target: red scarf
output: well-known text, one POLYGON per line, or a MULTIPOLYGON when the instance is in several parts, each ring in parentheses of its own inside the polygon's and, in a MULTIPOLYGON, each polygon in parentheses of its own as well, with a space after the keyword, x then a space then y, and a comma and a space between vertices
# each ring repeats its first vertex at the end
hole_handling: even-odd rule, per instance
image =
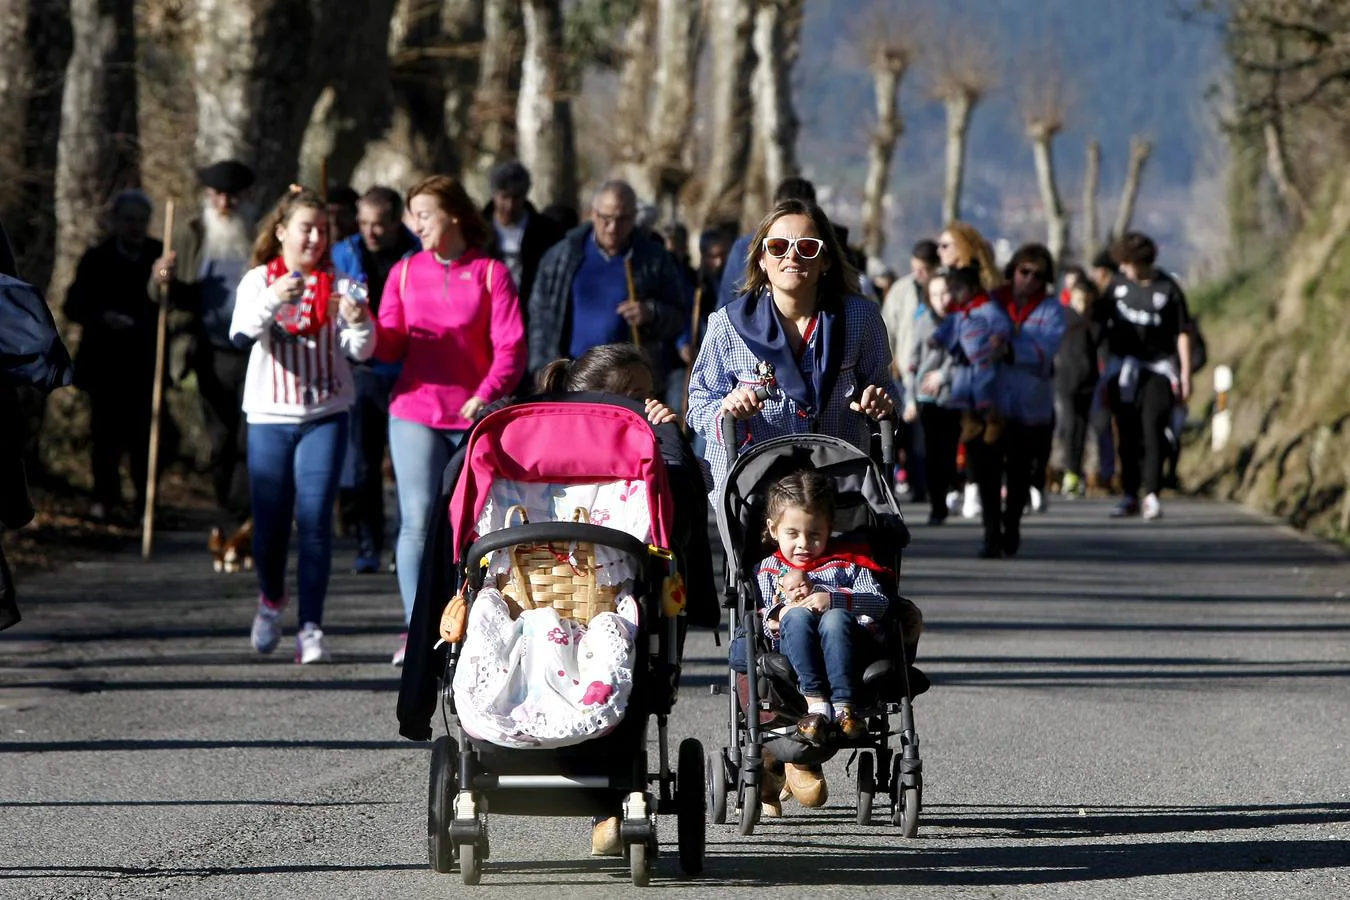
POLYGON ((968 317, 970 313, 991 301, 988 293, 981 292, 964 304, 953 304, 948 311, 948 315, 956 313, 964 313, 968 317))
MULTIPOLYGON (((325 266, 315 270, 305 278, 305 288, 302 298, 296 302, 283 304, 275 315, 276 324, 292 336, 313 336, 326 326, 333 286, 333 276, 329 267, 325 266)), ((282 257, 278 256, 266 265, 266 282, 269 287, 279 278, 289 277, 289 271, 282 257)))
POLYGON ((1011 288, 1001 288, 999 298, 1013 325, 1015 334, 1019 334, 1024 324, 1039 305, 1046 299, 1047 295, 1043 290, 1031 296, 1025 304, 1019 305, 1015 299, 1011 288))
POLYGON ((881 575, 890 575, 890 570, 873 560, 864 546, 850 544, 829 544, 823 554, 800 566, 790 560, 779 550, 775 552, 776 558, 790 568, 809 573, 829 566, 842 564, 855 565, 868 569, 881 575))

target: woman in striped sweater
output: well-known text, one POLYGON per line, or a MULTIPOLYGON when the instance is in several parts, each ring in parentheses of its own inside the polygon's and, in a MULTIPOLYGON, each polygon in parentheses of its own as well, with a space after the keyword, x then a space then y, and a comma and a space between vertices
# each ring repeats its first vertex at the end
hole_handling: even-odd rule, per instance
POLYGON ((251 268, 240 281, 230 331, 232 341, 243 347, 253 342, 245 382, 243 407, 248 423, 248 459, 254 527, 253 550, 261 593, 252 629, 252 644, 259 653, 271 653, 281 638, 280 616, 287 603, 286 565, 293 516, 297 526, 299 620, 295 657, 298 664, 322 661, 328 658, 321 627, 332 556, 332 515, 348 429, 348 409, 354 400, 353 377, 347 358, 368 359, 374 350, 374 328, 366 307, 336 293, 330 258, 326 204, 313 192, 294 186, 263 222, 254 249, 251 268))

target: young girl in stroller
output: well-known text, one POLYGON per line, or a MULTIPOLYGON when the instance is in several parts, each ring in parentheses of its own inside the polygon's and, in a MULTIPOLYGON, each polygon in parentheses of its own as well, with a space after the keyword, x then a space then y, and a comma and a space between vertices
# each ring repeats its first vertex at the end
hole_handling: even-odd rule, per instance
POLYGON ((775 651, 784 653, 798 678, 798 687, 807 703, 807 714, 798 722, 797 735, 808 744, 822 745, 835 729, 849 742, 867 738, 867 723, 854 716, 853 699, 861 672, 860 662, 880 651, 878 627, 890 604, 873 572, 885 570, 862 553, 830 543, 834 512, 834 484, 814 471, 799 471, 781 479, 770 488, 766 513, 766 535, 779 549, 760 563, 757 574, 763 600, 764 631, 775 651))

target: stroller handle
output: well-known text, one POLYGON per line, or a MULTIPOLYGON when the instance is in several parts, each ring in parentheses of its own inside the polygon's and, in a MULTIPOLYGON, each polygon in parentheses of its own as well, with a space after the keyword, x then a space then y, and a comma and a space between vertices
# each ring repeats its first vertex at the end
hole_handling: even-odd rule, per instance
MULTIPOLYGON (((722 442, 727 454, 727 467, 729 468, 736 462, 738 455, 736 440, 736 418, 730 412, 724 411, 721 416, 720 425, 720 431, 722 442)), ((763 401, 770 397, 770 390, 761 384, 754 390, 754 395, 757 400, 763 401)))
MULTIPOLYGON (((890 467, 894 465, 896 457, 895 450, 895 438, 896 426, 893 419, 887 418, 877 422, 880 438, 881 462, 883 466, 890 467)), ((738 450, 736 442, 736 418, 729 412, 723 411, 720 421, 720 432, 727 457, 727 467, 734 465, 738 457, 738 450)), ((755 397, 762 401, 770 396, 769 390, 764 385, 755 389, 755 397)))

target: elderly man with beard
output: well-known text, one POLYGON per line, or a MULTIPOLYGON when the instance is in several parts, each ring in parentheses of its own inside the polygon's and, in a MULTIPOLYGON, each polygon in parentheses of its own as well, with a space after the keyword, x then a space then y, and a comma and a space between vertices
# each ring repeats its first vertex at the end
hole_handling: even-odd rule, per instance
MULTIPOLYGON (((210 443, 213 486, 217 502, 238 526, 249 517, 249 496, 246 457, 246 424, 242 413, 243 391, 250 348, 234 346, 229 334, 237 287, 249 264, 254 235, 255 212, 242 202, 245 193, 256 181, 252 169, 237 160, 223 160, 198 171, 202 192, 201 214, 175 231, 171 252, 156 261, 151 275, 152 285, 168 284, 172 307, 189 315, 191 346, 186 362, 197 375, 197 384, 210 443)), ((175 352, 174 374, 181 374, 184 366, 175 352)))

